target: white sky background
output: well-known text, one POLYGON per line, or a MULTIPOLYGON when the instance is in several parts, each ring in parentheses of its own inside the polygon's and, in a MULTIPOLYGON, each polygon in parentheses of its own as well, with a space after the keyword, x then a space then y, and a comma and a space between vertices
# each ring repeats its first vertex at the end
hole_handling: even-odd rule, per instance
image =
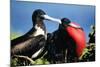
POLYGON ((56 3, 62 3, 69 4, 67 3, 73 4, 77 4, 90 5, 95 5, 95 0, 15 0, 18 1, 28 1, 33 2, 31 1, 35 2, 33 1, 39 2, 43 2, 56 3))
MULTIPOLYGON (((8 0, 0 0, 0 67, 10 67, 10 1, 8 0)), ((42 0, 41 1, 49 1, 47 2, 53 1, 57 2, 61 2, 63 1, 65 4, 65 1, 66 1, 67 5, 69 1, 70 4, 77 4, 75 3, 80 4, 91 5, 96 5, 96 62, 91 62, 87 63, 89 62, 79 63, 73 63, 63 64, 49 65, 41 65, 41 67, 48 67, 46 66, 51 67, 49 66, 56 67, 54 66, 58 67, 62 67, 60 66, 67 67, 99 67, 100 65, 99 66, 100 62, 100 41, 99 43, 100 39, 99 36, 100 38, 100 29, 99 31, 100 27, 100 0, 96 0, 96 4, 95 4, 95 0, 42 0)), ((38 66, 33 66, 36 67, 40 67, 38 66)), ((35 1, 40 1, 38 0, 35 1)))

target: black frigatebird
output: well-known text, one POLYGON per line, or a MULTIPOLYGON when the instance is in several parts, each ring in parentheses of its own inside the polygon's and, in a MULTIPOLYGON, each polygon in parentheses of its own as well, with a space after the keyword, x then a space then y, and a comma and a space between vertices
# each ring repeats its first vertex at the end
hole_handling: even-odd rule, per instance
POLYGON ((43 10, 39 9, 38 9, 34 11, 32 15, 33 27, 30 29, 32 30, 30 30, 25 34, 15 39, 11 40, 11 53, 12 57, 14 55, 22 55, 30 57, 35 58, 40 54, 41 54, 44 48, 47 37, 45 23, 44 25, 43 20, 47 19, 48 20, 49 20, 49 16, 47 15, 46 14, 43 10))
POLYGON ((74 62, 78 60, 78 58, 82 55, 84 48, 85 50, 86 44, 85 34, 84 32, 82 28, 82 26, 81 28, 78 24, 71 22, 68 18, 64 18, 60 20, 58 19, 54 20, 54 19, 53 17, 53 21, 56 21, 60 23, 59 26, 58 30, 54 31, 53 33, 49 33, 48 36, 47 45, 48 43, 47 47, 48 53, 49 62, 50 60, 52 63, 52 59, 53 61, 53 63, 57 63, 70 62, 74 62))

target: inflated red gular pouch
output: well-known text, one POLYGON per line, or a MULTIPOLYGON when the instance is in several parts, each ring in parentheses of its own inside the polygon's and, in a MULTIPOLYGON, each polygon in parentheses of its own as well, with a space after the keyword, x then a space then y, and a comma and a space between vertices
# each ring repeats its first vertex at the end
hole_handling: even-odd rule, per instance
POLYGON ((83 31, 81 27, 80 29, 80 26, 78 24, 74 23, 71 22, 65 29, 67 33, 68 31, 69 36, 73 39, 76 44, 76 52, 78 57, 80 57, 81 56, 83 51, 86 46, 86 40, 84 31, 83 31))

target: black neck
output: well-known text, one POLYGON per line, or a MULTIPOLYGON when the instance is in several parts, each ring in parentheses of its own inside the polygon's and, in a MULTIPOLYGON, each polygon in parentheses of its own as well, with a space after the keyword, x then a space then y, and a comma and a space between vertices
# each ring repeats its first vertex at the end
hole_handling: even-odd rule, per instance
POLYGON ((22 42, 30 38, 33 38, 34 36, 34 32, 36 31, 35 26, 36 25, 43 29, 45 32, 46 33, 45 23, 44 25, 43 21, 39 22, 37 22, 27 33, 11 41, 14 42, 11 44, 15 43, 14 44, 16 43, 16 45, 18 41, 18 43, 21 42, 22 42))

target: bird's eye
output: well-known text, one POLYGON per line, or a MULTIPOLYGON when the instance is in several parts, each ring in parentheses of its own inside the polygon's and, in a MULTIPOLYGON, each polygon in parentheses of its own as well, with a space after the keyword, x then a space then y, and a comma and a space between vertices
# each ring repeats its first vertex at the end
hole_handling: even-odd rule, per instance
POLYGON ((44 17, 40 16, 40 19, 44 19, 44 17))

